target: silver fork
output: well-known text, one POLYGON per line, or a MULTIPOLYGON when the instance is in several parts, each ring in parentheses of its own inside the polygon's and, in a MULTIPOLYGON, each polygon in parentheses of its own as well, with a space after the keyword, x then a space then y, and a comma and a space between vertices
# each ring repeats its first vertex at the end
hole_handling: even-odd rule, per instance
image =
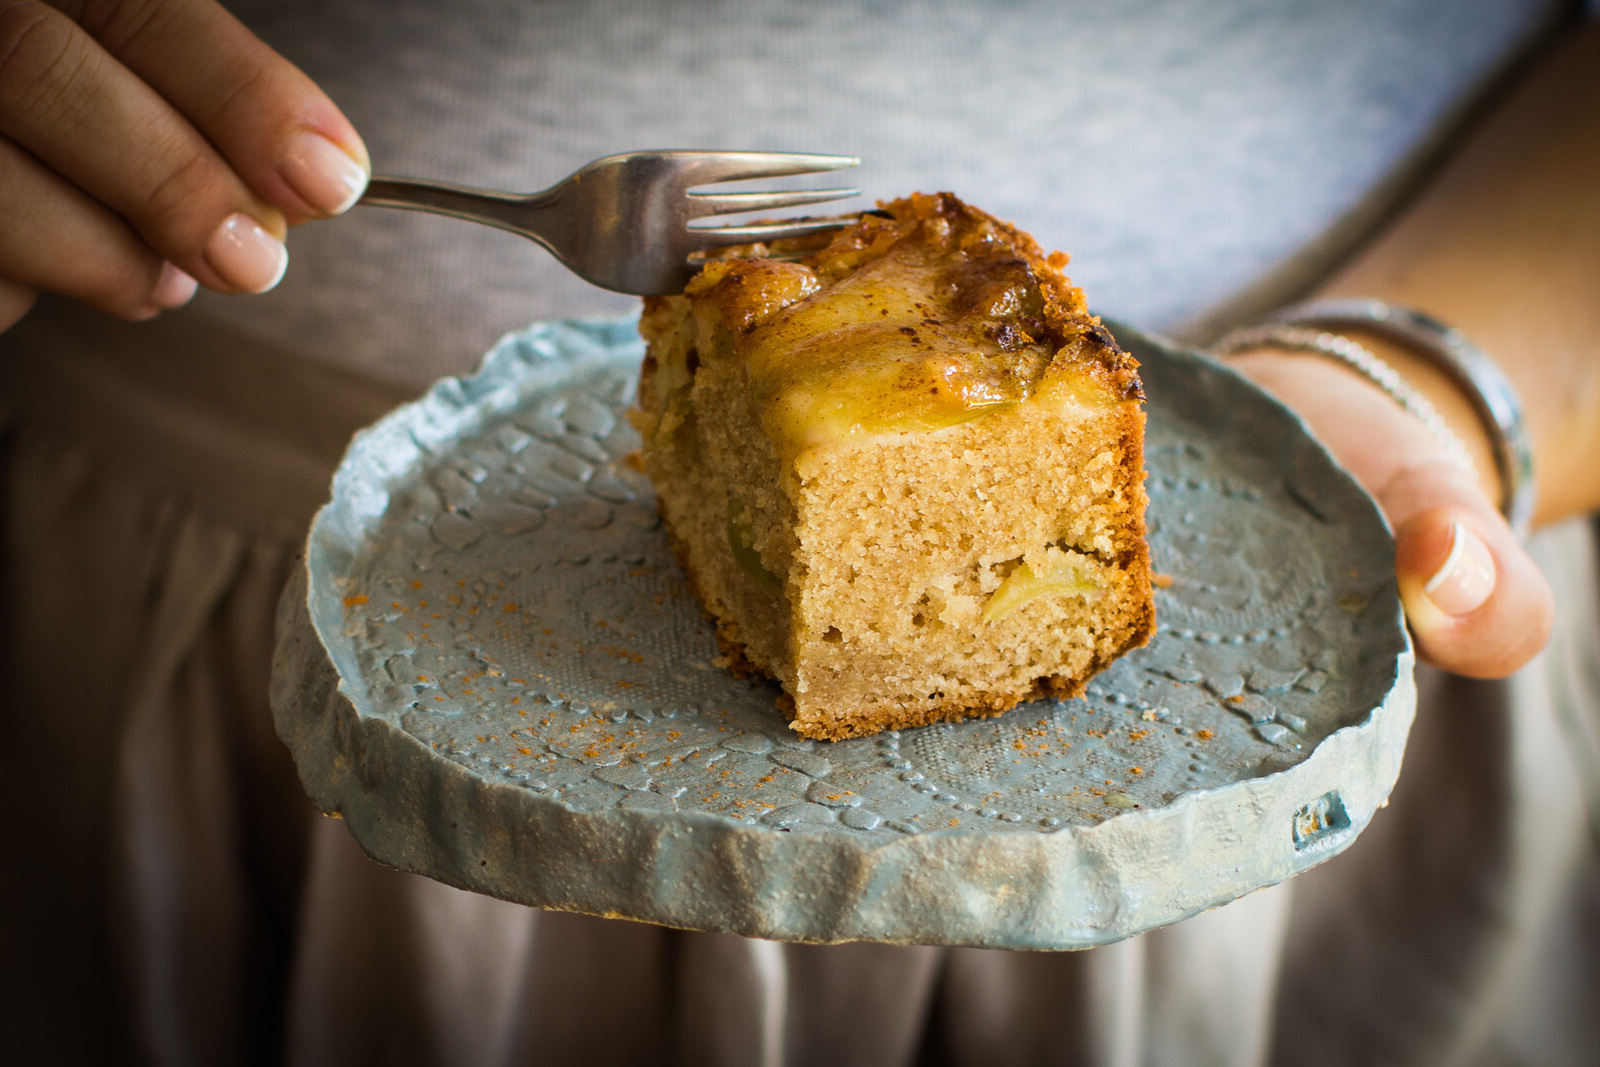
POLYGON ((854 215, 715 226, 690 223, 723 214, 773 210, 827 202, 858 195, 858 190, 842 188, 762 192, 703 192, 696 187, 731 181, 826 172, 858 165, 856 157, 816 154, 672 150, 623 153, 592 162, 545 191, 519 195, 427 181, 374 176, 359 203, 423 211, 485 224, 528 237, 543 246, 578 275, 603 288, 644 296, 681 292, 696 269, 690 258, 729 244, 764 242, 839 228, 856 220, 854 215))

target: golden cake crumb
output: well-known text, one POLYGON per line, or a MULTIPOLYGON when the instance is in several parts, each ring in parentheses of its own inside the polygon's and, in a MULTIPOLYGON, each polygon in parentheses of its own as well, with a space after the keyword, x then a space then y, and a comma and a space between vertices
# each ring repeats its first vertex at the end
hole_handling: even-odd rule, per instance
POLYGON ((792 727, 807 738, 835 739, 1002 711, 1031 696, 1078 696, 1089 678, 1152 634, 1155 616, 1144 522, 1142 393, 1135 360, 1120 348, 1062 272, 1065 255, 1044 256, 1029 236, 946 194, 914 194, 824 241, 744 249, 708 264, 681 296, 648 299, 640 329, 648 344, 634 419, 668 533, 734 670, 767 673, 781 682, 792 727))

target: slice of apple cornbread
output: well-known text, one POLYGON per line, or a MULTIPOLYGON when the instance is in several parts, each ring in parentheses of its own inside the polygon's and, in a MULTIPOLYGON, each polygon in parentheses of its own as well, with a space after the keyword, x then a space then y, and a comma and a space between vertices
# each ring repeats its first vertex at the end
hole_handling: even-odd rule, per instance
POLYGON ((1035 695, 1078 695, 1090 677, 1153 633, 1154 611, 1144 520, 1142 393, 1134 358, 1122 351, 1062 273, 1065 255, 1044 256, 1032 238, 947 194, 917 194, 888 204, 817 248, 752 249, 710 262, 681 296, 649 299, 639 328, 648 343, 635 418, 668 533, 735 669, 765 672, 783 684, 792 728, 810 739, 837 739, 999 711, 1035 695))

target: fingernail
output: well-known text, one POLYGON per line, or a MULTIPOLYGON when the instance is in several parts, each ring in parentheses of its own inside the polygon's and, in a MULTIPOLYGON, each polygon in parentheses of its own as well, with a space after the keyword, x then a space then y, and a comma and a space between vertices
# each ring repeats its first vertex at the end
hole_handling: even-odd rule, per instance
POLYGON ((1451 525, 1452 541, 1450 551, 1442 565, 1424 584, 1423 591, 1429 600, 1444 613, 1453 616, 1466 615, 1480 607, 1492 593, 1496 578, 1494 559, 1484 542, 1463 523, 1458 520, 1451 525))
POLYGON ((231 285, 246 292, 259 293, 272 289, 281 279, 286 271, 288 258, 285 246, 247 215, 237 213, 228 217, 208 240, 204 254, 209 265, 231 285))
POLYGON ((286 141, 281 171, 286 181, 312 207, 327 215, 340 214, 352 207, 366 187, 369 176, 365 168, 331 141, 316 133, 302 130, 294 133, 286 141))
POLYGON ((165 262, 149 302, 161 310, 170 310, 184 306, 195 296, 198 286, 197 280, 171 263, 165 262))

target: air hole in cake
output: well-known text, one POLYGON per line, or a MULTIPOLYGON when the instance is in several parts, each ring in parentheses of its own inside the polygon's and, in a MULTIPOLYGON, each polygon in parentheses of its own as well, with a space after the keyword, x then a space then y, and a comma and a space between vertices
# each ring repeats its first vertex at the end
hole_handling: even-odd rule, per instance
POLYGON ((1024 557, 1018 556, 1013 558, 994 563, 988 565, 989 574, 998 582, 1002 582, 1006 579, 1023 563, 1024 557))
POLYGON ((836 627, 829 627, 823 632, 822 639, 826 642, 836 644, 843 642, 843 633, 836 627))
POLYGON ((700 355, 698 347, 690 346, 687 350, 685 356, 685 367, 688 374, 692 377, 696 372, 700 365, 700 355))

